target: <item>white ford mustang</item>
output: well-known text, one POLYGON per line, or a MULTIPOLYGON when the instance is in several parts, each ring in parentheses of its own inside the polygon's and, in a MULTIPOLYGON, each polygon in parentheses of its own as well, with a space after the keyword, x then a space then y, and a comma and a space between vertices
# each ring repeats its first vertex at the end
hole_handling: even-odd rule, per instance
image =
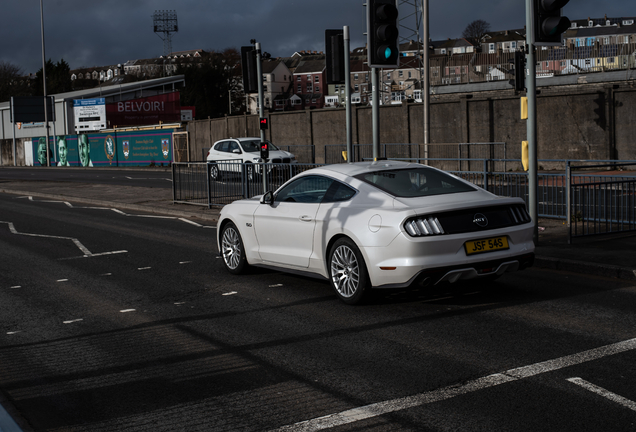
POLYGON ((533 224, 522 199, 499 197, 445 172, 425 165, 394 161, 378 161, 324 166, 306 171, 292 178, 276 191, 252 198, 233 202, 222 209, 218 222, 217 241, 225 266, 230 273, 241 274, 250 265, 268 267, 291 272, 299 272, 328 279, 340 299, 349 304, 360 303, 371 288, 400 288, 418 284, 422 286, 474 278, 493 278, 531 266, 534 259, 533 224))

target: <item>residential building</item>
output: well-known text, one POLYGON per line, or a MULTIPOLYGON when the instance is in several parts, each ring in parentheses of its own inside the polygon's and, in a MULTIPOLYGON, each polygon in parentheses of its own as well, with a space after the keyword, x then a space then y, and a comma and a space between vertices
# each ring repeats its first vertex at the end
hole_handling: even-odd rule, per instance
POLYGON ((295 69, 293 76, 293 92, 297 97, 290 100, 292 109, 310 109, 323 108, 325 104, 325 92, 327 91, 325 67, 325 60, 324 56, 313 56, 306 60, 302 60, 295 69))

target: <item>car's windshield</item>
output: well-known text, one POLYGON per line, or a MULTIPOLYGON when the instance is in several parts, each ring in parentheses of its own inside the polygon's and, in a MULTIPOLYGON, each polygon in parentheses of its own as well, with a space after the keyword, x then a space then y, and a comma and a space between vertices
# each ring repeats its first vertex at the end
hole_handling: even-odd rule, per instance
MULTIPOLYGON (((240 141, 243 148, 245 152, 249 152, 251 153, 256 152, 260 152, 260 144, 261 144, 260 140, 251 140, 249 141, 240 141)), ((270 142, 266 141, 268 144, 270 152, 271 151, 273 151, 280 150, 270 142)))
POLYGON ((397 197, 417 197, 464 192, 476 191, 476 188, 459 180, 458 179, 443 172, 424 167, 415 168, 377 171, 362 174, 355 176, 360 180, 373 185, 386 192, 397 197))

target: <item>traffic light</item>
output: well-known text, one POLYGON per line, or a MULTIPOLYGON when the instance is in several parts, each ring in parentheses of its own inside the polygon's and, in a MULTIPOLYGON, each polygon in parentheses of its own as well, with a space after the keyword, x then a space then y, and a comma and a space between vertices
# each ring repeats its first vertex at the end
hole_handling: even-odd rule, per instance
POLYGON ((515 91, 521 92, 525 90, 525 56, 524 52, 520 51, 516 51, 514 59, 514 70, 515 74, 514 83, 515 91))
POLYGON ((339 30, 325 30, 325 42, 326 64, 326 80, 327 84, 345 84, 345 57, 344 46, 343 29, 339 30))
POLYGON ((261 141, 260 154, 261 159, 265 160, 269 159, 269 150, 268 143, 267 141, 263 141, 262 143, 261 141))
POLYGON ((396 0, 367 0, 367 48, 368 66, 376 68, 395 67, 399 67, 399 51, 398 12, 396 0))
POLYGON ((256 60, 256 51, 253 46, 243 46, 241 49, 241 61, 244 92, 247 93, 258 93, 257 69, 256 60))
POLYGON ((569 28, 571 23, 567 17, 561 16, 561 10, 570 0, 533 0, 534 4, 534 37, 535 45, 541 46, 552 45, 561 45, 561 34, 569 28))
POLYGON ((260 130, 267 130, 268 128, 268 119, 265 117, 261 118, 260 119, 260 130))

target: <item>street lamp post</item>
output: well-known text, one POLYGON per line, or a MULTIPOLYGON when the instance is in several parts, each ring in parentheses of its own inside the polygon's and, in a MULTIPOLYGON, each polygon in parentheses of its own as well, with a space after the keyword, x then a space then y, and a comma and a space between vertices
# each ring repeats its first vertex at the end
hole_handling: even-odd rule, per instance
POLYGON ((42 51, 42 70, 43 82, 44 104, 45 131, 46 141, 46 152, 47 158, 46 165, 49 166, 50 164, 49 136, 48 114, 47 97, 46 81, 45 58, 45 43, 44 32, 43 9, 42 0, 40 0, 41 22, 41 29, 42 51))

